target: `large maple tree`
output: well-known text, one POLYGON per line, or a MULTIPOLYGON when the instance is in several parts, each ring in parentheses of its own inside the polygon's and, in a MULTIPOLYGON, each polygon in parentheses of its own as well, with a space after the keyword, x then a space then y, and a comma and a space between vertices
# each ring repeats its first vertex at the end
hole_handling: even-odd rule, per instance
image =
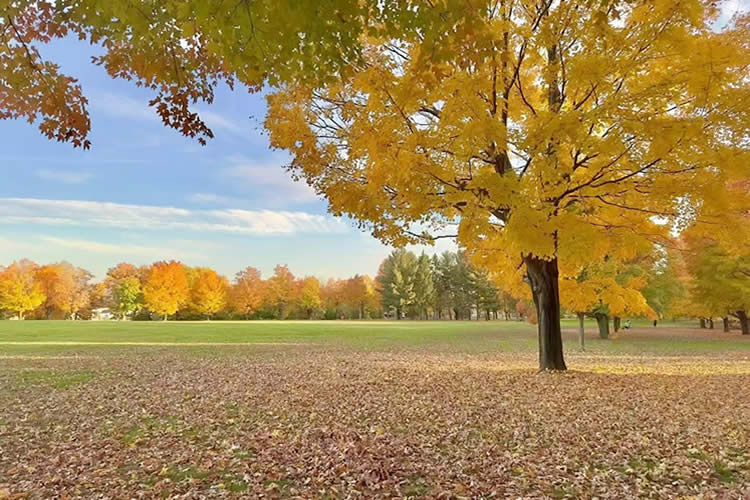
MULTIPOLYGON (((748 18, 739 16, 721 31, 714 31, 719 7, 709 0, 596 0, 585 3, 547 0, 416 0, 397 2, 262 0, 229 4, 220 0, 129 1, 59 0, 55 2, 5 2, 0 29, 0 118, 41 119, 40 128, 50 137, 86 147, 89 123, 79 86, 40 58, 34 45, 71 33, 104 46, 104 54, 94 60, 112 75, 154 89, 153 105, 166 124, 203 142, 213 134, 189 107, 195 100, 211 101, 216 83, 241 84, 254 91, 269 83, 276 91, 269 99, 268 125, 273 144, 293 154, 292 171, 327 197, 332 213, 352 215, 386 243, 424 242, 453 232, 475 260, 507 283, 530 282, 539 318, 540 369, 564 369, 560 324, 559 275, 575 276, 586 263, 603 260, 612 250, 610 242, 625 238, 660 242, 669 227, 699 223, 727 223, 726 184, 748 178, 748 64, 750 49, 748 18)), ((731 203, 750 204, 746 191, 731 203)))

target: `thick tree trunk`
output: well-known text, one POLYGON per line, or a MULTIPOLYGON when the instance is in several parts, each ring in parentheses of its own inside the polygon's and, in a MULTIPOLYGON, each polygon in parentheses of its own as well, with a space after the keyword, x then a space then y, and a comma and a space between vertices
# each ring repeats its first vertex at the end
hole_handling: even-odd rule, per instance
POLYGON ((585 330, 584 328, 585 314, 581 312, 577 313, 579 323, 578 328, 579 346, 581 351, 585 351, 585 330))
POLYGON ((750 335, 750 322, 746 311, 742 310, 738 310, 736 314, 740 322, 741 329, 742 335, 750 335))
POLYGON ((560 306, 558 282, 558 264, 556 259, 548 261, 527 255, 524 259, 527 269, 527 275, 530 283, 538 319, 539 355, 539 363, 540 371, 549 370, 567 370, 564 360, 560 321, 560 306))
POLYGON ((401 310, 400 308, 396 308, 397 320, 401 320, 401 310))
POLYGON ((707 318, 708 326, 709 329, 714 329, 714 323, 712 318, 707 318))
POLYGON ((608 339, 610 334, 609 325, 609 319, 608 315, 600 313, 596 313, 595 316, 599 329, 599 334, 600 338, 604 339, 608 339))
POLYGON ((621 322, 621 318, 618 316, 614 316, 613 318, 613 322, 614 332, 616 333, 619 331, 621 322))
POLYGON ((723 331, 725 332, 729 332, 730 330, 729 318, 728 317, 724 317, 722 318, 723 326, 723 331))
POLYGON ((700 318, 699 322, 701 330, 706 328, 706 322, 705 318, 700 318))

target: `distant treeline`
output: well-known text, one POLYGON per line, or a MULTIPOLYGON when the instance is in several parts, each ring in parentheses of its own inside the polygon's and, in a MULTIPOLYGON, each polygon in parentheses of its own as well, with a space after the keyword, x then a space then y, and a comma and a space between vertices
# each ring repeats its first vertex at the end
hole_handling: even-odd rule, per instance
POLYGON ((527 314, 528 304, 518 302, 492 285, 487 275, 472 267, 461 252, 430 256, 397 249, 381 265, 375 280, 366 275, 356 275, 347 279, 331 279, 323 283, 314 277, 295 277, 286 265, 276 266, 273 275, 264 280, 257 269, 249 267, 237 273, 231 281, 207 267, 190 267, 175 261, 161 261, 145 267, 121 263, 109 269, 101 282, 94 282, 91 272, 66 262, 43 265, 24 259, 0 269, 0 310, 5 318, 28 319, 129 319, 140 320, 163 319, 348 319, 385 318, 485 319, 521 317, 527 314))

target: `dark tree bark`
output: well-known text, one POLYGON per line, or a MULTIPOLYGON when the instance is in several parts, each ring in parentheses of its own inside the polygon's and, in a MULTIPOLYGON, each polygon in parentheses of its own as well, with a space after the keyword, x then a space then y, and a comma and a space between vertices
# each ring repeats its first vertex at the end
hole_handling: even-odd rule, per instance
POLYGON ((723 326, 723 331, 725 332, 729 332, 730 330, 729 318, 728 317, 724 317, 722 318, 723 326))
POLYGON ((742 335, 750 335, 750 323, 746 310, 738 310, 736 315, 740 322, 741 329, 742 335))
POLYGON ((585 314, 581 312, 577 313, 579 323, 578 330, 579 342, 579 346, 581 351, 585 351, 585 331, 584 326, 585 314))
POLYGON ((613 318, 613 322, 614 332, 616 333, 619 331, 621 323, 621 318, 618 316, 614 316, 613 318))
POLYGON ((548 261, 527 255, 524 259, 527 269, 527 274, 530 284, 538 319, 539 355, 539 365, 540 371, 549 370, 566 370, 563 351, 560 321, 560 306, 558 282, 558 263, 556 258, 548 261))
POLYGON ((700 318, 699 323, 700 321, 700 327, 701 329, 705 329, 706 327, 706 322, 705 318, 700 318))
POLYGON ((708 326, 709 329, 714 329, 714 323, 712 318, 707 318, 708 326))
POLYGON ((610 334, 609 325, 609 319, 608 315, 601 313, 594 314, 599 328, 599 334, 600 338, 604 339, 608 339, 610 334))

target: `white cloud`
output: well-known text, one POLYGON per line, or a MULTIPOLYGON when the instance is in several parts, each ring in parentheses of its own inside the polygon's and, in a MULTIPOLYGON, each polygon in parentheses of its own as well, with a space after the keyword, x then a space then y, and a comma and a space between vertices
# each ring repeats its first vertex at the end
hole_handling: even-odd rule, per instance
POLYGON ((134 256, 152 258, 173 259, 200 258, 199 254, 177 250, 173 248, 155 247, 135 245, 111 244, 87 240, 71 239, 46 236, 41 236, 40 240, 48 244, 90 253, 104 254, 122 256, 134 256))
POLYGON ((46 180, 58 182, 65 184, 81 184, 89 180, 92 176, 92 174, 87 172, 79 172, 59 170, 39 169, 35 172, 37 177, 46 180))
POLYGON ((12 239, 0 237, 0 247, 4 252, 13 251, 23 251, 25 252, 37 250, 39 246, 19 239, 12 239))
POLYGON ((206 123, 206 125, 214 131, 221 129, 237 135, 243 135, 248 136, 249 132, 248 127, 244 127, 240 124, 231 119, 212 111, 204 109, 199 109, 197 111, 202 120, 206 123))
POLYGON ((193 193, 187 197, 187 200, 196 203, 208 203, 226 205, 236 205, 245 203, 247 201, 237 198, 220 195, 213 193, 193 193))
POLYGON ((267 190, 274 199, 297 203, 314 201, 319 199, 314 190, 303 181, 295 181, 287 171, 282 167, 282 163, 259 164, 242 156, 237 155, 226 158, 232 166, 222 169, 221 174, 235 182, 240 182, 246 187, 261 188, 267 190))
POLYGON ((55 200, 24 198, 0 198, 0 223, 11 224, 29 224, 53 226, 75 226, 132 229, 171 229, 183 231, 243 233, 257 235, 307 233, 339 233, 348 231, 348 226, 343 220, 324 215, 287 211, 230 209, 222 210, 194 210, 165 206, 151 206, 75 200, 55 200))
POLYGON ((159 122, 160 119, 154 108, 150 107, 147 100, 142 101, 118 94, 107 92, 94 94, 90 100, 93 109, 109 115, 144 121, 159 122))

